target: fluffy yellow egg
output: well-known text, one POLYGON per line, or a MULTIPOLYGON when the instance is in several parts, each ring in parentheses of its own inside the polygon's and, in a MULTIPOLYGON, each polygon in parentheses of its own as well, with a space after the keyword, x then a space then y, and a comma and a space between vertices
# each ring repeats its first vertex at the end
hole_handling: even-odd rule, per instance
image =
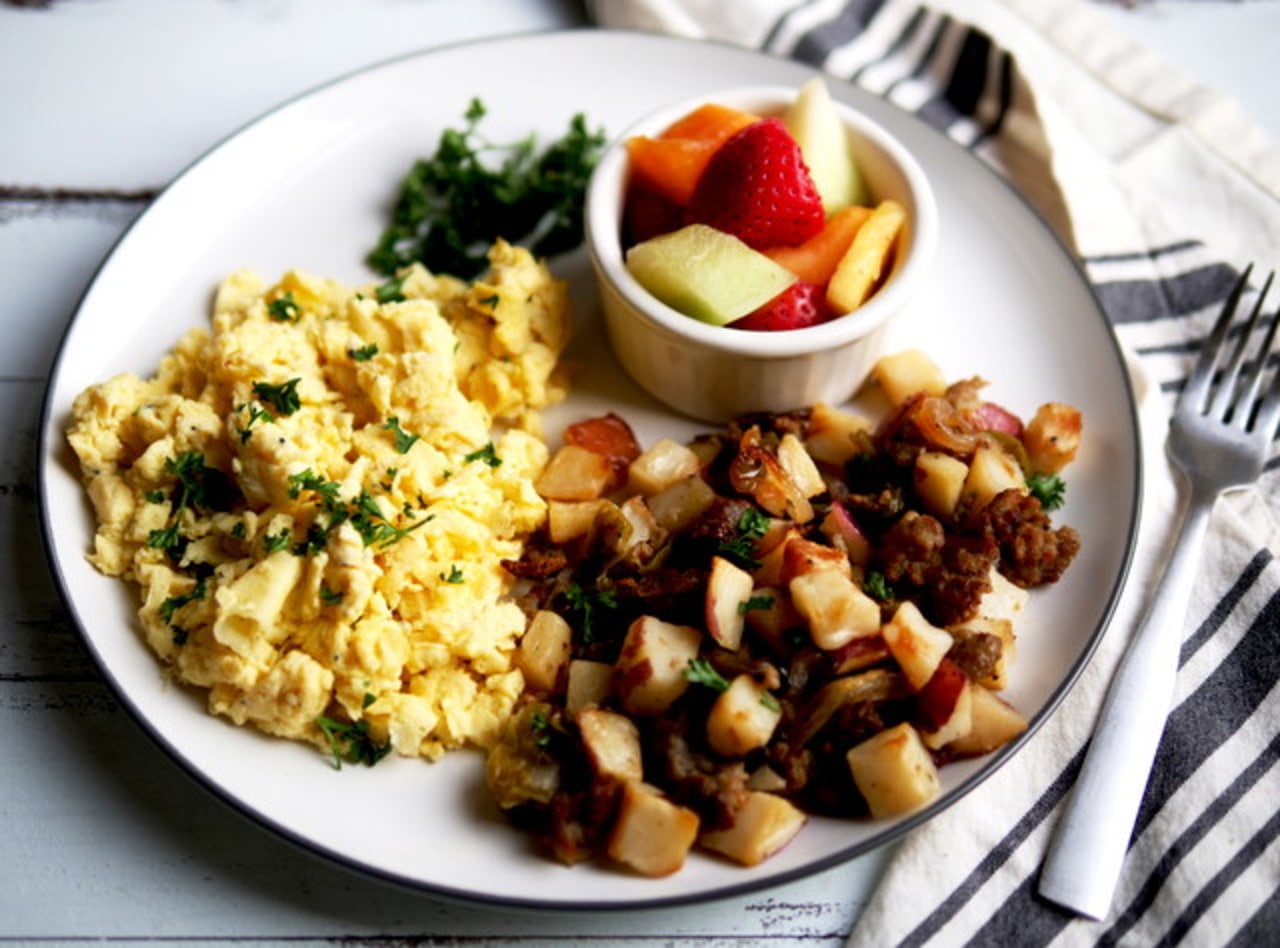
POLYGON ((545 505, 532 486, 547 459, 537 413, 567 392, 557 364, 570 335, 567 288, 525 250, 500 242, 490 250, 490 270, 473 284, 411 268, 386 285, 355 288, 293 270, 270 286, 250 271, 233 273, 219 287, 210 324, 184 334, 150 379, 127 373, 89 387, 76 399, 67 432, 98 522, 90 559, 99 570, 138 587, 140 631, 157 656, 180 680, 207 690, 208 708, 231 721, 356 757, 371 748, 433 759, 452 747, 489 744, 523 688, 511 658, 525 618, 507 597, 510 581, 501 560, 519 556, 524 539, 544 521, 545 505))

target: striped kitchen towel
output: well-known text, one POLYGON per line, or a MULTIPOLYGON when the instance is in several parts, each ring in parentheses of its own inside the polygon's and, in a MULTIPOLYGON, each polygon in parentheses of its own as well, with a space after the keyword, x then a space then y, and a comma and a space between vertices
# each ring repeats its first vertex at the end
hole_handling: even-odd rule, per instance
POLYGON ((1240 265, 1253 259, 1264 270, 1280 265, 1280 149, 1235 106, 1116 33, 1102 13, 1081 0, 596 0, 589 4, 598 24, 730 42, 807 62, 916 113, 1005 175, 1039 211, 1077 256, 1132 360, 1145 437, 1144 517, 1129 588, 1095 658, 1061 707, 1018 755, 971 794, 904 840, 852 932, 852 945, 1280 944, 1280 541, 1280 452, 1274 452, 1260 488, 1225 497, 1217 506, 1185 633, 1177 693, 1109 917, 1098 922, 1077 918, 1036 896, 1037 874, 1061 804, 1077 773, 1106 684, 1141 612, 1176 519, 1178 495, 1162 449, 1169 409, 1240 265))

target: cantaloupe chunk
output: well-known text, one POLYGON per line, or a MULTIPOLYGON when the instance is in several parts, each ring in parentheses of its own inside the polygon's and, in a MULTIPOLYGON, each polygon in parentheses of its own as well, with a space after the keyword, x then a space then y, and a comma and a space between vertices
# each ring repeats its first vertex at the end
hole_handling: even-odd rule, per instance
POLYGON ((738 131, 758 120, 757 116, 710 102, 694 110, 671 125, 659 137, 635 136, 626 141, 632 170, 637 180, 656 190, 678 205, 687 204, 708 161, 721 144, 738 131))
POLYGON ((764 249, 764 253, 776 262, 790 270, 802 281, 821 286, 826 285, 853 241, 858 230, 871 213, 871 209, 863 206, 851 206, 838 211, 831 216, 818 234, 798 246, 782 246, 764 249))

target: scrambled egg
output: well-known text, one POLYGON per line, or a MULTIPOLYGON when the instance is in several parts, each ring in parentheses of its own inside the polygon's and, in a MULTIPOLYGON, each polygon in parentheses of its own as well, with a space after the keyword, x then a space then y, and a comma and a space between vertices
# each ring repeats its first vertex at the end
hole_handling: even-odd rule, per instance
POLYGON ((208 709, 236 723, 359 757, 367 746, 433 759, 452 747, 490 744, 524 685, 511 659, 525 616, 505 595, 510 585, 500 560, 519 555, 523 538, 543 522, 546 507, 532 485, 547 458, 536 411, 565 395, 556 363, 568 337, 568 293, 528 251, 500 242, 490 250, 490 271, 473 285, 412 267, 390 284, 356 290, 297 271, 270 286, 247 270, 227 277, 217 294, 211 326, 186 332, 150 380, 126 373, 86 389, 76 399, 67 432, 99 523, 90 560, 101 571, 140 588, 140 625, 151 648, 181 681, 207 690, 208 709))

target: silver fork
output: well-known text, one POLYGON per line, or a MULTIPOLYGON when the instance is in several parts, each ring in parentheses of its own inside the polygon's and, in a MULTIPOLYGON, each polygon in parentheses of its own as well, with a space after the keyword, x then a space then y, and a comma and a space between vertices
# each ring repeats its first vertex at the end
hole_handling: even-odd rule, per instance
POLYGON ((1099 919, 1106 917, 1171 704, 1188 604, 1213 503, 1222 492, 1254 483, 1260 476, 1280 420, 1280 368, 1265 395, 1260 394, 1266 364, 1275 344, 1280 312, 1275 313, 1251 361, 1247 356, 1274 273, 1269 275, 1233 346, 1230 329, 1253 268, 1248 266, 1235 284, 1178 400, 1167 441, 1167 452, 1188 481, 1189 493, 1178 537, 1143 623, 1128 646, 1111 683, 1081 770, 1061 817, 1041 871, 1038 891, 1050 900, 1081 915, 1099 919))

